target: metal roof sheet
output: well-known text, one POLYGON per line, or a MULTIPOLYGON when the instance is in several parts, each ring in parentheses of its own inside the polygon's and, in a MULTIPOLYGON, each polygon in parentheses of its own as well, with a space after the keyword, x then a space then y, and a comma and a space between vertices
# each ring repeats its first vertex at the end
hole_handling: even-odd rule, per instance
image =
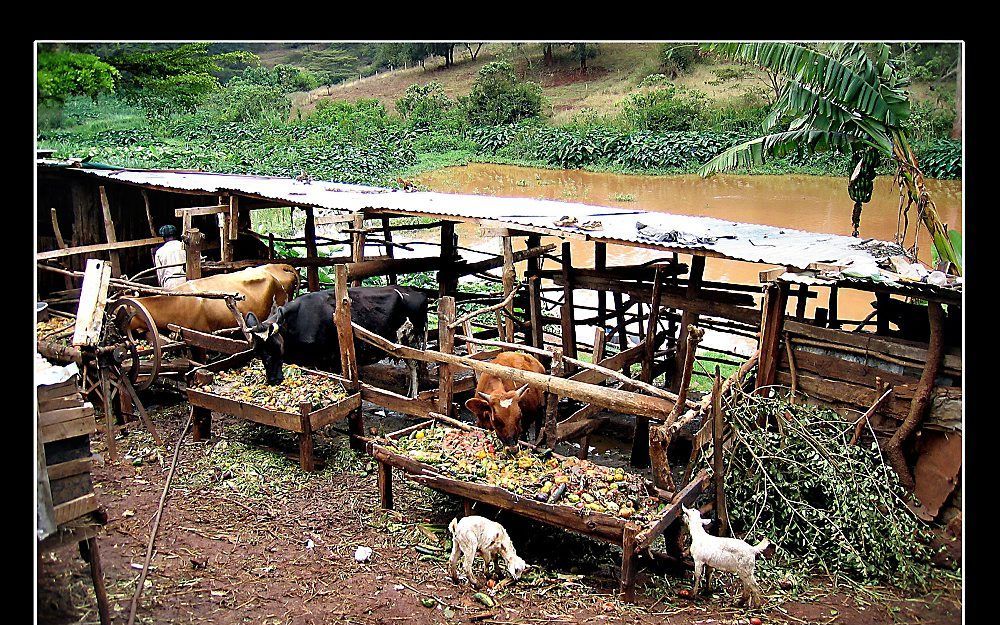
POLYGON ((870 266, 888 257, 888 249, 900 249, 893 243, 710 218, 543 199, 412 191, 312 180, 245 175, 156 170, 113 170, 82 167, 73 170, 102 178, 146 187, 190 192, 243 194, 269 200, 316 207, 340 213, 367 210, 406 215, 439 216, 464 221, 475 221, 498 227, 536 229, 555 236, 572 237, 671 251, 690 252, 748 262, 773 264, 805 270, 813 263, 848 264, 870 266), (554 223, 564 216, 573 216, 580 224, 599 220, 601 228, 592 230, 554 223))

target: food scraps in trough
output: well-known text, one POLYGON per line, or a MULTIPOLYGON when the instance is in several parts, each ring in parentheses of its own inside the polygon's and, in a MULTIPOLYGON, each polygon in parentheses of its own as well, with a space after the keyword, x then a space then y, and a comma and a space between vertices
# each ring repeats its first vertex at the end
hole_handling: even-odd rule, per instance
POLYGON ((465 431, 445 426, 432 426, 414 432, 405 438, 382 440, 382 444, 391 451, 434 466, 437 471, 461 480, 482 483, 503 488, 519 496, 542 502, 573 507, 583 514, 595 512, 632 520, 640 524, 651 521, 667 504, 650 493, 647 481, 642 477, 619 468, 607 467, 573 457, 565 457, 523 449, 512 455, 505 451, 491 432, 476 430, 465 431))
POLYGON ((75 329, 75 321, 60 317, 50 317, 49 319, 36 323, 37 339, 44 340, 65 345, 69 345, 75 329))
POLYGON ((255 361, 245 367, 215 373, 213 383, 198 387, 198 390, 214 393, 230 399, 255 405, 271 410, 298 413, 300 403, 311 403, 314 410, 333 404, 345 398, 346 393, 341 383, 332 378, 307 371, 293 364, 283 364, 284 379, 279 385, 270 385, 266 384, 264 368, 260 361, 255 361))

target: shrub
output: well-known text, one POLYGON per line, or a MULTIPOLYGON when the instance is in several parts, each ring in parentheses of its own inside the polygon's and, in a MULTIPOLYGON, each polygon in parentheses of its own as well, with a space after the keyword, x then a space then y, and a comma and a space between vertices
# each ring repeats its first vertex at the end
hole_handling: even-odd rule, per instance
POLYGON ((209 107, 215 119, 222 122, 250 122, 267 120, 285 120, 289 115, 291 103, 281 88, 239 81, 226 87, 212 97, 209 107))
POLYGON ((318 87, 320 82, 317 76, 307 69, 285 64, 277 64, 272 71, 278 76, 279 86, 285 93, 289 93, 301 91, 309 91, 318 87))
POLYGON ((660 62, 667 75, 674 77, 689 70, 693 64, 695 64, 699 58, 699 53, 697 44, 693 43, 667 43, 662 45, 660 52, 660 62))
POLYGON ((445 94, 442 86, 436 80, 424 85, 414 84, 408 86, 403 96, 397 100, 395 104, 397 112, 407 121, 411 128, 427 129, 436 124, 454 107, 455 103, 445 94))
POLYGON ((536 83, 518 81, 512 65, 506 61, 495 61, 482 66, 468 96, 459 99, 465 111, 468 122, 474 126, 495 126, 515 123, 524 119, 540 116, 542 104, 542 87, 536 83))
POLYGON ((627 97, 620 105, 623 126, 631 130, 659 132, 688 130, 698 127, 701 116, 705 108, 705 98, 701 94, 684 90, 672 85, 637 92, 627 97))
POLYGON ((916 148, 916 154, 917 160, 924 175, 933 178, 951 179, 962 178, 962 141, 947 139, 937 139, 916 148))
POLYGON ((934 139, 940 139, 949 138, 955 116, 954 108, 949 109, 936 106, 930 102, 919 101, 911 103, 909 114, 905 122, 909 137, 915 142, 928 142, 934 139))
POLYGON ((68 97, 75 95, 85 95, 95 100, 100 94, 113 92, 120 73, 116 68, 102 61, 96 55, 59 51, 54 52, 39 52, 37 59, 37 85, 39 101, 50 105, 63 103, 68 97))

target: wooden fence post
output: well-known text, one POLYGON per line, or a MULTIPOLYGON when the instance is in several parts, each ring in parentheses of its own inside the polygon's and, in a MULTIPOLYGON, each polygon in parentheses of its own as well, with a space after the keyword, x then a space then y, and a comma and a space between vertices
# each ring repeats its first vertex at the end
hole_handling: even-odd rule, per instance
MULTIPOLYGON (((317 259, 318 253, 316 239, 316 231, 314 211, 313 207, 305 207, 306 216, 306 220, 304 228, 304 235, 306 246, 306 254, 309 259, 317 259)), ((319 290, 319 268, 315 265, 309 265, 307 268, 307 283, 309 292, 314 292, 319 290)))
POLYGON ((719 523, 718 536, 729 536, 730 528, 727 500, 725 490, 724 446, 723 444, 725 421, 725 416, 723 412, 721 392, 722 385, 720 367, 716 364, 712 395, 712 406, 713 428, 712 434, 713 446, 712 464, 715 489, 715 514, 719 523))
MULTIPOLYGON (((508 230, 502 239, 503 258, 504 262, 502 275, 503 295, 506 298, 514 288, 516 280, 516 275, 513 258, 512 240, 508 230)), ((507 342, 514 342, 513 299, 504 308, 505 312, 504 335, 503 340, 507 342)))
POLYGON ((186 259, 185 270, 186 280, 192 280, 202 277, 201 256, 201 251, 204 241, 204 235, 198 228, 192 228, 186 232, 184 236, 185 240, 186 259))
MULTIPOLYGON (((111 217, 109 204, 104 185, 99 186, 99 195, 103 213, 104 227, 108 243, 116 243, 117 239, 112 218, 111 217)), ((111 275, 116 278, 121 276, 120 256, 117 250, 110 250, 109 255, 111 266, 111 275)))
MULTIPOLYGON (((562 243, 561 261, 562 265, 562 276, 564 284, 564 297, 561 318, 562 350, 565 355, 572 358, 576 358, 576 340, 575 317, 572 278, 572 266, 571 243, 567 241, 562 243)), ((566 364, 566 373, 573 373, 576 369, 571 365, 566 364)))
MULTIPOLYGON (((558 416, 558 410, 559 396, 554 393, 546 393, 546 404, 544 420, 544 432, 545 444, 550 448, 554 448, 557 440, 558 416)), ((563 351, 559 349, 554 349, 550 373, 554 376, 562 377, 564 373, 563 351)))
POLYGON ((312 404, 309 402, 303 402, 299 404, 300 416, 300 427, 301 431, 298 435, 299 441, 300 465, 303 471, 311 472, 316 470, 316 465, 313 453, 313 440, 311 423, 309 415, 312 410, 312 404))
MULTIPOLYGON (((690 326, 697 323, 699 318, 698 314, 686 309, 681 314, 681 325, 676 350, 674 372, 671 382, 671 389, 678 391, 680 387, 683 368, 686 356, 685 351, 687 347, 687 336, 690 326)), ((706 260, 704 256, 693 255, 690 268, 686 293, 687 299, 692 300, 697 299, 704 273, 706 260)))
POLYGON ((760 336, 760 353, 755 391, 760 393, 763 388, 773 384, 776 374, 779 357, 779 350, 782 333, 788 294, 788 283, 771 283, 766 286, 762 303, 762 318, 760 336))
MULTIPOLYGON (((662 291, 662 270, 657 266, 654 275, 654 280, 650 308, 650 314, 646 329, 644 348, 644 354, 641 364, 640 380, 651 384, 653 377, 653 362, 660 305, 660 298, 662 291)), ((630 462, 634 467, 643 467, 648 466, 650 461, 649 440, 649 418, 636 415, 630 462)))
POLYGON ((442 266, 438 273, 439 291, 439 297, 443 297, 450 293, 454 293, 457 289, 457 278, 452 268, 452 264, 456 258, 455 226, 455 222, 443 221, 441 227, 440 239, 441 249, 441 256, 442 266))
MULTIPOLYGON (((449 327, 456 318, 456 304, 454 296, 444 296, 439 299, 438 306, 438 322, 439 344, 438 348, 440 352, 450 354, 454 353, 454 344, 455 330, 449 327)), ((453 416, 454 382, 453 366, 440 362, 438 368, 439 380, 438 403, 438 412, 449 417, 453 416)))
MULTIPOLYGON (((341 360, 341 376, 348 379, 348 393, 360 392, 360 373, 357 362, 354 336, 351 319, 351 302, 348 291, 348 273, 346 264, 337 264, 335 268, 335 295, 336 299, 335 320, 337 329, 341 360)), ((359 437, 364 435, 364 426, 362 409, 359 405, 348 417, 349 430, 351 434, 351 448, 359 452, 365 449, 364 444, 359 437)))
POLYGON ((540 278, 536 275, 530 277, 528 282, 529 304, 529 314, 531 325, 531 331, 530 344, 535 347, 540 349, 544 349, 544 322, 542 318, 541 293, 540 278))
MULTIPOLYGON (((381 223, 383 235, 385 254, 388 258, 393 259, 394 255, 393 237, 390 225, 390 219, 387 217, 381 217, 381 223)), ((387 274, 387 283, 391 285, 397 284, 398 278, 397 274, 391 272, 387 274)))
MULTIPOLYGON (((356 263, 363 262, 365 255, 365 251, 366 235, 364 223, 364 214, 358 214, 353 217, 351 237, 351 254, 352 262, 356 263)), ((361 278, 352 280, 351 286, 358 287, 362 284, 361 278)))

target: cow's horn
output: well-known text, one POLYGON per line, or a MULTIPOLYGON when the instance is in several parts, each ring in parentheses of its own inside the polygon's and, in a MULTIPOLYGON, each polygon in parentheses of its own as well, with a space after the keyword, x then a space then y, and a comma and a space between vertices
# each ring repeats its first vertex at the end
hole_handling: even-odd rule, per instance
POLYGON ((484 400, 488 402, 492 399, 491 398, 490 396, 482 392, 477 392, 477 395, 484 400))
POLYGON ((519 398, 529 387, 528 383, 524 385, 517 389, 516 393, 519 398))

